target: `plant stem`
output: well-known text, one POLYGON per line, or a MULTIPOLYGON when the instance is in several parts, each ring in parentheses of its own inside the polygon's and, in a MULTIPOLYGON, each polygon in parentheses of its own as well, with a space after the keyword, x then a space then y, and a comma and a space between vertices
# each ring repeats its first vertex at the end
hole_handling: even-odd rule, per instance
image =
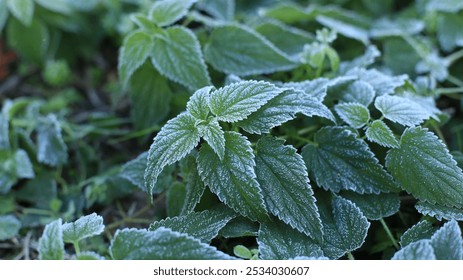
POLYGON ((76 255, 80 254, 80 248, 78 242, 73 242, 73 244, 75 251, 76 255))
POLYGON ((448 94, 463 93, 463 87, 455 87, 451 88, 441 88, 436 90, 436 93, 439 94, 448 94))
POLYGON ((447 78, 448 81, 458 86, 459 87, 463 87, 463 81, 458 78, 454 76, 449 74, 447 78))
POLYGON ((351 252, 347 252, 347 256, 349 260, 355 260, 355 259, 351 252))
POLYGON ((456 52, 451 54, 445 58, 447 60, 448 64, 449 65, 453 64, 455 61, 463 57, 463 49, 461 50, 460 50, 456 52))
POLYGON ((397 242, 391 232, 389 228, 385 222, 383 218, 381 218, 380 221, 382 225, 388 236, 392 242, 394 247, 398 250, 400 249, 400 248, 397 242))

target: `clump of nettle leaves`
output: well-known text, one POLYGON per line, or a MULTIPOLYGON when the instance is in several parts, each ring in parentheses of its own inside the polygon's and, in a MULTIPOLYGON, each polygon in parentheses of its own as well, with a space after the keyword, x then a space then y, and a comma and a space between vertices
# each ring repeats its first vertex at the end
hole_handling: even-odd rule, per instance
MULTIPOLYGON (((157 134, 149 150, 123 166, 122 175, 153 197, 167 192, 168 203, 176 207, 167 218, 155 222, 146 229, 123 229, 116 232, 108 250, 113 259, 235 259, 210 243, 214 239, 246 238, 251 245, 235 247, 235 256, 250 259, 337 259, 345 256, 352 258, 365 241, 372 221, 379 221, 391 247, 396 247, 391 259, 463 259, 461 231, 456 220, 463 219, 463 173, 445 144, 433 133, 448 116, 435 106, 436 84, 450 76, 447 69, 462 55, 457 52, 441 58, 432 43, 422 38, 424 23, 414 18, 382 19, 367 18, 335 6, 301 6, 286 4, 260 10, 258 19, 241 25, 233 20, 234 1, 209 1, 166 0, 155 2, 148 12, 132 16, 137 28, 126 36, 120 54, 119 69, 122 81, 127 84, 138 69, 149 68, 155 75, 138 83, 159 79, 159 85, 170 81, 183 86, 192 92, 184 111, 168 121, 157 134), (448 220, 437 230, 426 218, 411 227, 399 237, 389 230, 384 218, 398 213, 403 198, 416 200, 415 210, 433 220, 448 220), (388 63, 392 66, 390 49, 412 51, 416 67, 414 77, 396 74, 378 61, 382 56, 371 40, 387 44, 388 63), (365 46, 363 55, 341 62, 335 46, 339 36, 353 39, 365 46), (313 35, 296 27, 308 21, 324 25, 313 35), (184 27, 195 21, 201 28, 193 30, 184 27), (211 202, 209 207, 196 208, 204 200, 211 202), (225 79, 211 79, 210 72, 217 78, 223 72, 225 79)), ((93 214, 68 224, 58 220, 46 226, 39 248, 41 258, 63 258, 65 241, 74 245, 77 258, 102 258, 94 253, 80 251, 79 240, 101 233, 104 227, 101 216, 93 214)), ((462 18, 455 17, 463 7, 445 6, 448 1, 425 1, 425 13, 436 18, 439 39, 449 52, 462 43, 441 30, 448 18, 439 15, 449 13, 454 21, 460 22, 462 18)))

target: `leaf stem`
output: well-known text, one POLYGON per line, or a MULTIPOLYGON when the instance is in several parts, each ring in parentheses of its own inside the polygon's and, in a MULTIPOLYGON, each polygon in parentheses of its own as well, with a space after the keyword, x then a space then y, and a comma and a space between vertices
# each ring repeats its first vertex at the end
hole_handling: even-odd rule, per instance
POLYGON ((400 249, 400 248, 396 240, 393 235, 388 226, 385 222, 383 218, 381 218, 380 221, 382 225, 388 236, 392 242, 394 247, 398 250, 400 249))
POLYGON ((350 260, 355 260, 355 258, 352 254, 351 252, 347 252, 347 258, 350 260))
POLYGON ((454 87, 452 88, 441 88, 436 90, 436 94, 440 95, 441 94, 448 94, 463 93, 463 87, 454 87))
POLYGON ((461 50, 460 50, 447 56, 445 59, 448 63, 449 66, 455 62, 456 61, 463 57, 463 49, 461 50))
POLYGON ((80 253, 80 248, 78 242, 73 242, 73 244, 75 251, 76 255, 79 255, 80 253))
POLYGON ((458 78, 454 76, 449 74, 447 77, 447 80, 452 83, 458 86, 459 87, 463 87, 463 81, 458 78))

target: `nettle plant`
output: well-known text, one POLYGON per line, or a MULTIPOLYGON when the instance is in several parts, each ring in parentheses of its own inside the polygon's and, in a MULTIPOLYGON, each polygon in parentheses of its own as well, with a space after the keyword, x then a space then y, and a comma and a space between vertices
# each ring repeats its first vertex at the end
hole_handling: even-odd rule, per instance
MULTIPOLYGON (((407 18, 372 20, 335 6, 302 8, 294 4, 286 4, 260 11, 261 19, 242 24, 232 21, 234 1, 220 1, 222 8, 207 1, 166 0, 154 2, 148 13, 132 16, 138 28, 126 36, 120 53, 118 70, 125 85, 140 68, 152 69, 157 81, 164 86, 169 81, 183 86, 192 92, 184 110, 165 124, 156 135, 149 150, 123 166, 121 175, 146 192, 155 203, 167 196, 167 218, 152 223, 148 229, 124 229, 116 231, 109 250, 113 259, 230 259, 235 258, 212 246, 216 237, 226 240, 245 238, 250 244, 239 244, 234 251, 236 256, 247 259, 337 259, 345 256, 349 258, 365 243, 372 221, 379 221, 388 239, 385 243, 395 250, 388 256, 394 259, 463 259, 463 241, 457 220, 463 220, 463 173, 446 145, 433 131, 440 133, 439 127, 449 116, 437 108, 435 101, 436 83, 447 80, 449 67, 462 55, 458 52, 437 60, 432 44, 416 35, 424 30, 424 24, 407 18), (416 51, 416 71, 413 76, 393 74, 399 67, 380 68, 375 63, 382 54, 369 40, 397 40, 416 51), (415 210, 427 217, 404 232, 400 238, 390 230, 384 219, 399 212, 401 203, 406 200, 416 201, 415 210), (363 55, 341 62, 335 47, 337 33, 366 45, 363 55), (313 20, 324 26, 313 35, 289 24, 313 20), (224 74, 224 85, 218 88, 219 79, 211 79, 207 65, 224 74), (194 21, 202 28, 195 32, 185 26, 194 21), (430 221, 447 220, 437 231, 430 221), (437 63, 441 71, 436 71, 433 63, 437 63)), ((68 226, 58 221, 46 228, 40 249, 46 250, 51 230, 67 236, 64 240, 74 244, 78 256, 78 237, 69 237, 68 226)), ((429 1, 426 14, 431 17, 443 11, 436 1, 429 1)), ((82 218, 74 222, 97 234, 102 224, 93 225, 82 218)), ((451 51, 462 42, 442 37, 440 41, 451 51)))

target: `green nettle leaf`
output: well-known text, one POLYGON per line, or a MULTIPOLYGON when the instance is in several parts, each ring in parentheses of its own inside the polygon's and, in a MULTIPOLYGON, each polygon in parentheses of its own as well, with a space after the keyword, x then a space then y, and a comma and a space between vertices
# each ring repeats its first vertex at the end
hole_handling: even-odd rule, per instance
POLYGON ((316 17, 317 21, 326 26, 347 37, 358 40, 367 46, 369 42, 368 31, 360 26, 356 26, 356 25, 327 16, 320 15, 316 17))
POLYGON ((329 109, 317 99, 308 95, 304 92, 297 90, 285 90, 285 91, 269 101, 255 112, 251 114, 245 119, 237 123, 241 128, 250 133, 259 134, 268 133, 270 129, 279 126, 284 123, 295 118, 297 113, 301 113, 309 117, 315 115, 329 119, 334 121, 334 117, 329 109))
POLYGON ((151 128, 163 120, 169 112, 170 108, 169 106, 173 95, 172 91, 169 86, 168 81, 165 77, 160 75, 149 62, 145 62, 133 75, 130 81, 130 98, 132 102, 132 108, 131 113, 134 125, 138 129, 143 130, 141 129, 151 128))
POLYGON ((15 166, 15 173, 18 179, 19 178, 34 178, 35 176, 34 169, 33 171, 33 166, 27 154, 24 150, 19 149, 15 152, 14 156, 15 166))
POLYGON ((209 14, 218 19, 223 20, 232 20, 235 13, 235 1, 233 0, 203 0, 199 2, 198 2, 195 7, 205 11, 209 14))
POLYGON ((161 27, 170 25, 174 23, 186 15, 191 6, 197 1, 195 0, 162 0, 154 3, 151 8, 149 16, 152 21, 156 24, 161 27))
POLYGON ((437 259, 432 246, 430 240, 419 240, 408 245, 397 252, 395 254, 392 258, 392 260, 433 260, 437 259))
POLYGON ((29 26, 31 25, 34 12, 34 2, 31 0, 6 0, 6 3, 12 15, 18 19, 24 26, 29 26))
POLYGON ((208 185, 212 192, 216 194, 220 200, 240 214, 254 221, 258 220, 260 221, 268 219, 267 213, 262 195, 262 191, 256 179, 256 175, 254 169, 255 163, 250 141, 237 132, 225 132, 225 154, 222 160, 218 157, 209 145, 205 144, 201 147, 197 161, 199 174, 206 185, 208 185))
POLYGON ((335 80, 330 80, 326 78, 319 78, 309 81, 295 82, 281 83, 281 87, 294 89, 294 90, 303 92, 309 96, 316 99, 321 102, 323 101, 327 93, 328 86, 335 80))
POLYGON ((323 257, 323 252, 318 244, 306 235, 289 227, 288 225, 284 224, 280 221, 274 221, 269 223, 262 223, 258 234, 259 258, 266 260, 281 260, 294 258, 302 256, 313 257, 323 257))
POLYGON ((205 140, 218 156, 222 160, 224 156, 225 152, 225 140, 224 133, 216 117, 211 117, 208 122, 198 124, 197 127, 201 137, 205 140))
POLYGON ((370 119, 370 115, 369 111, 367 107, 359 103, 340 103, 342 104, 337 104, 334 108, 337 113, 345 123, 354 128, 358 129, 364 126, 368 123, 370 119))
POLYGON ((95 252, 89 251, 84 251, 86 252, 81 252, 75 256, 75 259, 78 260, 105 260, 105 258, 104 257, 100 255, 95 252))
POLYGON ((279 140, 271 137, 264 137, 259 140, 256 149, 256 171, 257 179, 262 189, 262 193, 268 209, 273 214, 292 227, 317 240, 322 240, 323 233, 318 211, 312 189, 309 183, 307 171, 302 158, 292 146, 285 146, 283 140, 279 140))
POLYGON ((160 73, 168 78, 185 86, 190 89, 195 90, 211 84, 206 65, 203 59, 199 43, 194 33, 185 27, 176 26, 165 29, 154 37, 154 47, 151 53, 152 63, 160 73))
POLYGON ((463 19, 460 14, 450 14, 446 13, 444 14, 439 14, 437 21, 436 32, 439 43, 443 50, 448 51, 452 51, 455 47, 459 46, 463 46, 463 30, 460 28, 463 24, 463 19))
POLYGON ((391 129, 381 120, 374 120, 367 128, 365 134, 368 140, 376 143, 382 146, 392 148, 399 148, 400 145, 398 140, 394 135, 391 129))
MULTIPOLYGON (((356 58, 351 61, 341 62, 339 70, 340 73, 344 73, 352 69, 357 68, 365 68, 369 66, 375 62, 376 58, 378 58, 381 54, 377 47, 374 45, 369 45, 366 50, 364 54, 356 58)), ((361 103, 365 105, 367 104, 361 103)), ((362 102, 357 101, 360 103, 362 102)))
POLYGON ((342 190, 350 190, 360 193, 375 193, 395 191, 399 190, 390 174, 388 174, 380 164, 365 142, 357 137, 354 133, 343 127, 325 127, 316 132, 315 139, 316 144, 308 144, 303 148, 302 155, 308 169, 310 177, 314 179, 317 184, 327 190, 331 190, 335 192, 342 190))
POLYGON ((287 54, 294 58, 299 57, 299 54, 304 50, 304 45, 312 41, 313 41, 313 36, 309 33, 297 28, 287 25, 275 20, 269 20, 255 27, 255 30, 262 35, 278 48, 287 54), (281 36, 281 34, 285 34, 285 36, 281 36))
POLYGON ((410 228, 402 235, 400 239, 400 243, 402 247, 405 247, 414 242, 418 241, 422 239, 430 239, 434 233, 435 231, 432 226, 432 223, 429 222, 425 220, 422 220, 410 228))
POLYGON ((63 260, 65 251, 64 250, 63 234, 62 227, 62 223, 61 218, 57 220, 52 222, 46 225, 42 236, 39 241, 38 247, 39 257, 40 260, 63 260))
POLYGON ((340 197, 335 197, 331 199, 331 208, 327 205, 320 205, 319 209, 321 208, 320 212, 324 234, 324 241, 321 247, 326 256, 335 260, 348 252, 351 252, 361 247, 365 240, 370 224, 359 208, 355 204, 350 201, 340 197))
POLYGON ((407 126, 414 126, 419 124, 430 117, 432 116, 417 103, 409 99, 404 97, 387 95, 379 96, 375 101, 375 106, 384 116, 386 118, 394 122, 407 126))
POLYGON ((242 216, 238 216, 229 222, 220 230, 219 235, 225 238, 249 237, 255 237, 258 235, 259 225, 255 222, 253 222, 246 218, 242 216))
POLYGON ((382 193, 378 195, 374 194, 365 194, 361 195, 353 192, 341 192, 341 196, 353 202, 362 212, 368 219, 373 220, 378 220, 385 217, 388 217, 398 212, 400 207, 400 201, 399 197, 397 193, 390 193, 388 194, 382 193))
POLYGON ((234 83, 224 87, 220 88, 212 93, 210 97, 209 104, 212 113, 216 115, 219 120, 229 122, 236 122, 247 118, 252 113, 256 111, 270 100, 284 91, 267 82, 249 81, 244 81, 242 82, 234 83))
POLYGON ((174 182, 173 184, 168 187, 166 194, 166 213, 168 217, 172 217, 180 215, 183 206, 180 202, 185 201, 186 195, 186 189, 185 185, 181 182, 174 182))
POLYGON ((340 95, 339 97, 341 102, 351 103, 352 102, 361 104, 367 107, 371 104, 375 96, 375 91, 373 87, 369 84, 363 81, 356 80, 348 84, 340 90, 340 95))
POLYGON ((227 74, 235 74, 241 76, 264 74, 293 69, 298 64, 290 58, 261 35, 247 27, 235 25, 224 25, 215 28, 212 32, 204 51, 206 60, 216 69, 227 74))
POLYGON ((81 217, 74 222, 69 223, 65 223, 62 225, 63 237, 64 242, 71 243, 76 243, 81 240, 93 236, 98 235, 102 233, 104 229, 103 218, 95 213, 81 217))
POLYGON ((154 47, 154 43, 152 35, 146 31, 142 30, 137 30, 125 37, 124 41, 119 53, 118 68, 121 80, 123 85, 127 85, 130 78, 137 69, 141 67, 150 55, 154 47))
POLYGON ((386 166, 396 180, 401 184, 402 188, 415 197, 419 199, 430 203, 459 208, 463 208, 463 172, 457 165, 444 144, 432 133, 426 129, 418 127, 407 128, 402 135, 399 148, 389 150, 386 159, 386 166))
POLYGON ((149 196, 153 193, 159 175, 166 166, 174 163, 186 156, 199 142, 200 138, 199 133, 195 125, 195 119, 188 113, 182 113, 173 119, 169 120, 154 139, 149 151, 148 162, 145 173, 145 180, 149 196))
POLYGON ((200 177, 198 172, 197 163, 197 154, 195 150, 189 155, 180 162, 181 168, 181 173, 183 178, 186 183, 186 191, 185 198, 180 214, 185 215, 189 213, 194 211, 195 206, 199 203, 202 196, 206 187, 200 177))
POLYGON ((0 150, 4 149, 8 149, 10 148, 9 133, 9 121, 7 115, 0 112, 0 150))
POLYGON ((233 250, 234 255, 240 258, 245 259, 250 259, 252 258, 252 254, 250 250, 246 247, 242 245, 238 245, 234 247, 233 250))
POLYGON ((234 258, 224 253, 219 251, 215 247, 202 243, 198 240, 186 234, 176 232, 162 227, 152 231, 133 229, 125 229, 116 231, 115 235, 110 247, 110 253, 113 259, 118 260, 209 260, 218 259, 229 260, 234 258))
POLYGON ((433 217, 440 221, 444 219, 449 220, 454 219, 458 221, 463 221, 463 209, 452 207, 440 205, 433 204, 428 202, 419 201, 415 206, 415 207, 419 213, 433 217))
POLYGON ((21 227, 21 223, 15 216, 11 215, 4 215, 0 216, 0 241, 3 241, 15 237, 18 233, 21 227))
POLYGON ((210 97, 210 93, 214 88, 213 86, 209 86, 200 89, 195 92, 190 98, 186 106, 188 112, 194 117, 200 120, 206 120, 210 113, 209 102, 210 97))
POLYGON ((458 224, 455 220, 451 220, 445 224, 438 230, 435 232, 431 238, 431 244, 434 250, 435 255, 437 260, 461 260, 463 257, 463 244, 462 233, 460 228, 458 224))
POLYGON ((148 229, 152 231, 162 227, 168 228, 174 231, 185 233, 200 240, 204 243, 210 243, 212 239, 216 237, 221 229, 233 218, 236 216, 236 213, 225 207, 215 210, 207 210, 200 212, 192 212, 183 216, 178 216, 171 218, 167 218, 163 220, 152 223, 148 229))
MULTIPOLYGON (((9 18, 6 30, 7 32, 7 43, 20 55, 22 59, 30 61, 37 64, 43 63, 50 44, 50 34, 47 25, 38 18, 34 18, 30 26, 25 26, 15 19, 9 18)), ((9 0, 12 2, 20 2, 16 0, 9 0)))
POLYGON ((406 80, 408 79, 407 75, 394 76, 390 76, 382 73, 375 69, 354 68, 346 73, 347 76, 355 76, 360 80, 365 82, 371 85, 375 91, 376 96, 381 96, 386 94, 390 94, 394 93, 395 89, 404 85, 406 80))
POLYGON ((148 152, 144 152, 134 159, 130 161, 123 165, 121 171, 120 176, 126 179, 138 187, 142 190, 146 191, 145 183, 144 179, 144 175, 147 163, 148 152))
POLYGON ((39 121, 39 125, 37 129, 37 161, 47 164, 51 166, 56 166, 61 165, 66 163, 68 159, 67 148, 62 137, 61 129, 60 124, 57 119, 55 115, 51 114, 44 118, 39 121))

